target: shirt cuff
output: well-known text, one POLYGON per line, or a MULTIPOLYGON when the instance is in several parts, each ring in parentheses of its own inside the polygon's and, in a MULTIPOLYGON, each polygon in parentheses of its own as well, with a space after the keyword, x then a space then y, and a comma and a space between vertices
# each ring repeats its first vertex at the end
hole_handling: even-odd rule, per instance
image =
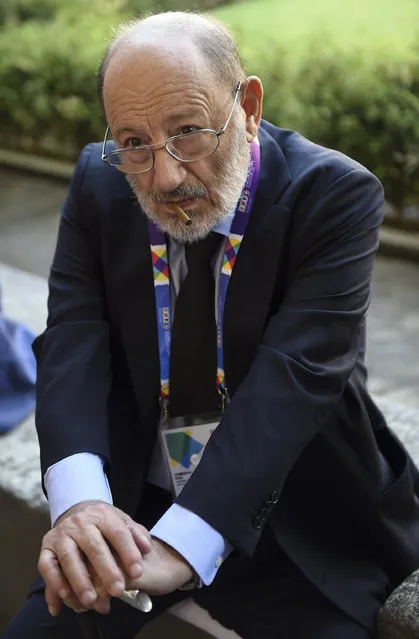
POLYGON ((197 515, 177 504, 173 504, 159 520, 149 533, 174 548, 192 567, 205 585, 210 585, 214 579, 219 568, 232 551, 232 547, 223 536, 197 515))
POLYGON ((103 469, 103 461, 99 456, 91 453, 84 452, 75 454, 61 460, 48 468, 44 477, 44 482, 49 504, 51 523, 52 527, 58 518, 71 507, 84 501, 97 500, 112 504, 112 497, 108 481, 103 469))

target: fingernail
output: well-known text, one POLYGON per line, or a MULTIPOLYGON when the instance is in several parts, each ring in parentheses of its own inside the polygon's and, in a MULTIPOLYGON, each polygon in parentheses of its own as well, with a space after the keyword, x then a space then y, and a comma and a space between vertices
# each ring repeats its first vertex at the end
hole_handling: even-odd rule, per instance
POLYGON ((109 614, 111 606, 109 601, 107 601, 102 607, 102 614, 109 614))
POLYGON ((114 581, 110 587, 111 594, 114 596, 119 596, 123 591, 125 586, 124 585, 121 581, 114 581))
POLYGON ((48 610, 50 615, 53 616, 57 616, 57 612, 55 608, 53 606, 49 605, 48 606, 48 610))
POLYGON ((84 592, 80 598, 81 603, 85 606, 88 606, 92 604, 97 598, 97 594, 93 591, 88 590, 84 592))
POLYGON ((101 614, 109 614, 110 610, 110 603, 108 599, 107 601, 105 601, 97 602, 95 606, 95 610, 101 614))
POLYGON ((142 572, 142 568, 140 564, 139 563, 135 563, 130 567, 129 571, 130 575, 132 578, 136 578, 140 576, 142 572))

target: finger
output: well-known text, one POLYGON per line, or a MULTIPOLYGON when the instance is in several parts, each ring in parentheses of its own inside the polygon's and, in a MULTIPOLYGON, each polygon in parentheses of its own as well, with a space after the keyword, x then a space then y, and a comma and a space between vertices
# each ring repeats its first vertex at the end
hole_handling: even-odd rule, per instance
POLYGON ((75 611, 73 612, 79 613, 86 612, 89 610, 87 609, 82 607, 81 603, 78 601, 76 597, 71 597, 63 600, 63 604, 64 603, 66 607, 70 608, 75 611))
POLYGON ((95 611, 101 614, 108 614, 110 611, 111 606, 110 603, 110 599, 108 596, 105 598, 100 598, 100 596, 94 604, 93 607, 95 611))
POLYGON ((56 552, 59 563, 64 574, 67 579, 70 586, 76 597, 85 608, 91 608, 93 603, 97 600, 97 594, 94 588, 82 556, 74 540, 67 536, 56 541, 56 552))
POLYGON ((98 596, 98 598, 94 604, 93 605, 94 610, 101 614, 108 614, 110 611, 110 598, 108 594, 105 590, 102 589, 102 593, 98 596))
POLYGON ((51 590, 47 584, 45 590, 45 600, 48 607, 49 614, 52 616, 58 616, 62 610, 63 604, 61 599, 58 594, 51 590))
POLYGON ((119 516, 129 529, 133 535, 136 542, 137 546, 143 554, 147 554, 151 549, 151 536, 149 532, 145 527, 131 519, 128 515, 119 509, 115 508, 115 510, 119 516))
POLYGON ((61 594, 57 596, 48 586, 46 586, 45 593, 45 597, 49 611, 52 616, 57 616, 61 611, 64 603, 66 606, 72 609, 76 612, 85 612, 86 610, 78 600, 68 584, 67 582, 67 588, 59 590, 61 594))
POLYGON ((106 591, 106 595, 118 596, 122 593, 125 587, 125 581, 123 573, 118 566, 109 546, 96 526, 90 525, 80 530, 77 540, 77 544, 87 558, 91 574, 96 576, 100 583, 106 591))
MULTIPOLYGON (((138 577, 141 573, 142 555, 136 542, 128 525, 121 521, 118 517, 105 519, 97 525, 104 537, 121 560, 124 571, 131 577, 138 577)), ((147 547, 146 540, 142 540, 139 544, 147 547)))
POLYGON ((143 527, 134 523, 128 526, 128 527, 137 546, 143 556, 151 551, 151 537, 148 531, 143 527))
MULTIPOLYGON (((105 596, 98 596, 97 600, 92 604, 92 609, 101 614, 108 614, 110 611, 110 599, 107 592, 105 596)), ((87 609, 83 608, 76 598, 73 597, 64 601, 64 602, 67 607, 71 608, 78 613, 87 612, 87 609)))
POLYGON ((97 575, 93 566, 88 562, 87 566, 90 576, 91 574, 93 584, 96 591, 98 595, 98 598, 94 605, 94 609, 98 612, 102 614, 107 614, 110 610, 110 600, 109 595, 103 585, 100 581, 97 575))
MULTIPOLYGON (((59 593, 55 592, 52 587, 46 584, 45 593, 45 599, 51 616, 58 616, 62 610, 63 604, 77 612, 84 612, 88 609, 84 608, 73 592, 68 582, 63 575, 60 567, 57 561, 57 570, 60 574, 61 578, 59 593)), ((107 610, 102 605, 98 611, 102 612, 107 610)))
POLYGON ((45 593, 45 598, 49 611, 52 616, 58 616, 60 613, 64 604, 78 612, 81 612, 85 610, 77 599, 68 582, 64 576, 57 560, 56 559, 57 564, 56 569, 60 576, 60 581, 55 584, 59 586, 58 594, 51 585, 46 584, 45 593))
POLYGON ((41 551, 38 566, 39 571, 46 584, 46 595, 48 592, 48 597, 47 604, 52 606, 54 609, 54 606, 61 607, 60 601, 62 599, 70 594, 68 583, 64 576, 60 567, 58 559, 55 553, 50 548, 43 548, 41 551))

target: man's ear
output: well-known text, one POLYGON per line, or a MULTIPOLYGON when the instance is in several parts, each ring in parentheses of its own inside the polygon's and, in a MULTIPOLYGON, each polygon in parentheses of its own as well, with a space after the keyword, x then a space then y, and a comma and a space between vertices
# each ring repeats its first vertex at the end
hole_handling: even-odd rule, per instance
POLYGON ((263 92, 263 86, 261 80, 256 76, 249 76, 242 84, 241 90, 242 96, 241 105, 246 115, 246 137, 249 144, 256 137, 262 116, 263 92))

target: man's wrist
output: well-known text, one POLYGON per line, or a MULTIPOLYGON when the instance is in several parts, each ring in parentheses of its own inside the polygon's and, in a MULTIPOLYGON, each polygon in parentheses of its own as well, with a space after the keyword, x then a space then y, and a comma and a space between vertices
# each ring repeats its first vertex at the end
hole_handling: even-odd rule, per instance
POLYGON ((202 588, 203 584, 202 580, 196 572, 194 572, 194 573, 190 580, 189 580, 184 584, 177 589, 181 591, 186 591, 198 588, 202 588))
POLYGON ((192 568, 194 573, 197 573, 205 585, 210 585, 223 562, 228 556, 232 550, 231 546, 223 537, 206 522, 194 513, 174 503, 153 527, 150 532, 152 536, 174 548, 192 568))
POLYGON ((158 538, 152 536, 153 541, 161 546, 171 555, 188 567, 191 574, 190 578, 181 586, 177 590, 190 590, 202 587, 202 580, 187 560, 174 547, 158 538))

